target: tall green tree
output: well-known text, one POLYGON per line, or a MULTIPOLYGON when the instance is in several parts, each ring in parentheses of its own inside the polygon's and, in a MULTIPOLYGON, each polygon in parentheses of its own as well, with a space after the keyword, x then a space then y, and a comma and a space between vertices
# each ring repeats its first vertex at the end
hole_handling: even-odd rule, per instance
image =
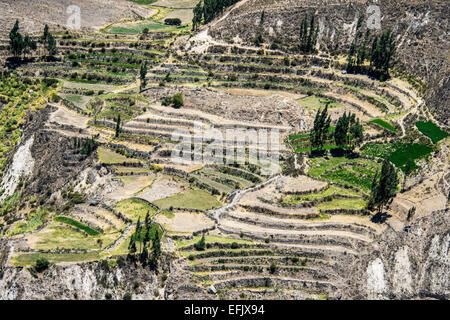
POLYGON ((20 57, 24 48, 24 41, 23 37, 19 32, 19 22, 17 19, 13 27, 10 32, 9 36, 10 40, 9 49, 11 53, 12 53, 14 57, 20 57))
POLYGON ((193 18, 192 22, 193 24, 193 31, 197 30, 198 28, 201 24, 203 17, 203 10, 202 1, 199 1, 193 10, 194 15, 193 18))
POLYGON ((313 127, 310 134, 311 150, 314 148, 322 149, 327 138, 331 122, 331 118, 328 114, 328 102, 323 110, 319 109, 316 114, 313 127))
POLYGON ((142 91, 145 87, 147 83, 146 79, 147 71, 147 64, 145 61, 140 67, 140 91, 142 91))
POLYGON ((29 35, 25 35, 23 44, 23 53, 26 57, 26 55, 31 53, 31 51, 35 51, 37 49, 37 45, 35 41, 30 38, 29 35))
POLYGON ((378 212, 381 213, 384 206, 385 206, 392 200, 395 195, 398 184, 399 183, 397 171, 391 162, 387 158, 383 162, 379 180, 378 179, 378 172, 375 176, 372 185, 371 195, 368 206, 370 209, 377 208, 378 212))
POLYGON ((131 254, 136 253, 137 250, 136 245, 134 238, 135 237, 131 237, 128 249, 131 254))
POLYGON ((46 50, 47 51, 47 55, 51 57, 55 56, 58 52, 56 41, 52 34, 50 33, 48 25, 45 25, 43 35, 41 36, 40 41, 46 50))
POLYGON ((119 113, 116 121, 115 136, 116 138, 119 137, 120 133, 121 120, 120 113, 119 113))
POLYGON ((313 13, 309 21, 308 19, 308 15, 305 16, 302 21, 300 27, 300 51, 303 53, 311 53, 315 51, 315 47, 317 42, 318 30, 319 32, 318 26, 315 25, 315 14, 313 13))

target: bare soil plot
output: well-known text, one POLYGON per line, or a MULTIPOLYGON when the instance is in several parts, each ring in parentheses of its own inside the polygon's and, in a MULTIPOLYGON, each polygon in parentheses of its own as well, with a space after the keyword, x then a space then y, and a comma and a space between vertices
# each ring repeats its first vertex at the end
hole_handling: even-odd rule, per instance
POLYGON ((170 8, 194 8, 198 2, 197 0, 159 0, 152 4, 154 6, 158 6, 170 8))
POLYGON ((106 195, 109 198, 113 200, 122 200, 133 196, 140 191, 151 184, 155 177, 152 175, 148 176, 129 176, 121 177, 122 186, 111 192, 106 195))
POLYGON ((295 178, 291 177, 284 177, 284 184, 281 188, 281 193, 290 193, 292 194, 297 193, 301 193, 315 190, 325 188, 327 185, 327 183, 315 180, 310 178, 306 176, 300 176, 295 178))
POLYGON ((183 191, 185 185, 181 182, 176 180, 171 177, 163 177, 159 179, 152 184, 151 187, 146 189, 139 194, 139 197, 151 202, 168 197, 175 195, 183 191))
POLYGON ((126 18, 135 18, 139 15, 146 16, 149 14, 150 10, 130 1, 114 0, 41 0, 37 1, 21 0, 9 1, 11 0, 0 0, 1 23, 5 27, 1 28, 0 34, 6 35, 12 27, 20 12, 20 16, 21 30, 27 32, 42 32, 45 24, 49 25, 51 29, 56 28, 60 30, 63 26, 67 28, 68 20, 75 11, 67 13, 68 7, 74 5, 80 8, 81 20, 81 30, 88 30, 97 29, 109 23, 126 18))
POLYGON ((214 225, 214 221, 202 213, 195 213, 184 211, 175 211, 172 218, 168 218, 167 216, 161 214, 157 216, 156 220, 160 223, 165 226, 166 230, 171 232, 182 233, 189 233, 198 231, 206 229, 211 227, 214 225))
POLYGON ((167 96, 172 96, 179 92, 183 93, 185 105, 177 112, 185 112, 186 109, 197 110, 207 114, 216 115, 223 119, 234 120, 256 124, 269 124, 273 126, 294 127, 298 129, 306 129, 313 120, 309 114, 298 102, 293 99, 277 94, 262 97, 256 96, 238 95, 201 88, 192 89, 184 87, 175 89, 174 88, 151 88, 145 92, 146 97, 160 101, 167 96))
POLYGON ((187 24, 191 23, 194 15, 193 14, 193 10, 191 9, 176 9, 176 10, 169 12, 165 17, 165 19, 170 18, 178 18, 181 20, 182 24, 187 24))
POLYGON ((64 107, 58 105, 58 109, 50 115, 48 122, 55 122, 62 125, 72 126, 81 129, 83 129, 87 127, 87 123, 89 119, 89 118, 82 116, 75 112, 64 107))

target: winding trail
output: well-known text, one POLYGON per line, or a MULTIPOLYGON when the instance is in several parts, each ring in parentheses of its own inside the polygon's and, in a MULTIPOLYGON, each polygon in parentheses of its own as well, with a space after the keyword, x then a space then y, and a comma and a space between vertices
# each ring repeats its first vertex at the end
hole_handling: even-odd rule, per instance
POLYGON ((255 191, 279 179, 282 175, 277 175, 257 185, 246 189, 241 190, 237 190, 229 195, 227 199, 231 199, 231 202, 225 206, 207 211, 206 214, 217 222, 219 221, 221 214, 225 213, 234 208, 234 207, 246 193, 250 192, 255 191))

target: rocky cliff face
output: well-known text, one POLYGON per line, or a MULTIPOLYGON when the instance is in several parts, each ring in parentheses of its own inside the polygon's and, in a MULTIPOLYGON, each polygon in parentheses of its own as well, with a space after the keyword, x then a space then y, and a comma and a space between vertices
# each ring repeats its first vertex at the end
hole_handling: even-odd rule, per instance
POLYGON ((298 42, 300 23, 307 13, 309 17, 315 12, 319 26, 318 44, 323 49, 328 50, 335 47, 345 53, 354 38, 359 17, 364 17, 361 31, 366 32, 368 25, 374 18, 374 11, 367 9, 372 5, 376 5, 380 8, 381 20, 381 30, 371 30, 377 32, 391 29, 396 36, 397 49, 397 68, 406 71, 427 84, 426 94, 428 106, 438 120, 443 124, 450 126, 450 99, 448 99, 450 68, 447 59, 450 47, 449 36, 449 24, 450 8, 447 1, 440 0, 426 1, 387 0, 378 2, 363 0, 338 0, 325 1, 321 0, 247 0, 243 0, 241 5, 234 10, 227 16, 211 27, 210 34, 215 38, 242 40, 246 43, 252 43, 260 29, 261 14, 264 10, 262 33, 265 43, 271 43, 275 40, 279 40, 289 47, 298 42))
POLYGON ((9 254, 10 248, 4 240, 0 245, 0 300, 26 300, 43 299, 66 300, 76 299, 87 300, 122 299, 127 294, 131 294, 133 300, 150 300, 164 297, 164 287, 163 275, 168 269, 169 264, 168 260, 163 259, 157 272, 125 258, 114 260, 115 264, 106 261, 52 265, 46 270, 41 273, 36 273, 30 268, 15 267, 5 266, 6 258, 9 254))
POLYGON ((399 232, 392 229, 385 232, 378 242, 377 248, 369 254, 362 257, 358 260, 349 274, 352 275, 347 287, 343 293, 343 298, 354 299, 412 299, 416 298, 449 299, 450 293, 450 283, 448 275, 450 274, 450 260, 449 245, 450 241, 449 218, 449 209, 433 213, 433 214, 418 220, 412 225, 399 232))

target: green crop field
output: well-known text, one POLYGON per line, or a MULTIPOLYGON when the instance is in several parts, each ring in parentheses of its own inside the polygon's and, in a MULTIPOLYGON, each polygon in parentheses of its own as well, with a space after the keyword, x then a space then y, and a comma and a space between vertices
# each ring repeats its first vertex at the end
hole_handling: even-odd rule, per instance
POLYGON ((389 131, 396 133, 398 132, 392 124, 388 122, 381 119, 375 119, 368 121, 371 123, 377 124, 379 126, 389 131))
POLYGON ((155 201, 155 204, 162 208, 168 208, 172 207, 179 208, 188 208, 202 210, 208 210, 222 205, 217 199, 216 197, 203 190, 195 189, 192 189, 176 195, 155 201))
POLYGON ((357 176, 351 171, 344 168, 341 168, 324 175, 322 175, 322 178, 338 183, 355 187, 359 189, 362 189, 367 191, 370 190, 372 181, 371 178, 361 177, 357 176))
POLYGON ((409 164, 409 170, 413 170, 417 168, 416 162, 415 161, 426 157, 432 152, 432 148, 428 146, 420 144, 412 143, 407 144, 401 143, 383 144, 379 144, 369 143, 364 146, 361 150, 363 155, 365 155, 382 158, 387 158, 394 164, 399 168, 406 172, 407 168, 407 164, 409 164))
POLYGON ((426 122, 421 121, 417 122, 416 121, 416 126, 420 132, 421 132, 426 136, 430 138, 433 142, 434 143, 436 143, 443 139, 445 139, 448 135, 448 133, 442 130, 432 122, 430 121, 426 122))
POLYGON ((64 223, 73 226, 86 232, 88 235, 95 236, 99 235, 99 233, 98 231, 93 229, 88 226, 83 224, 80 222, 68 217, 63 216, 59 216, 54 218, 54 221, 64 223))

